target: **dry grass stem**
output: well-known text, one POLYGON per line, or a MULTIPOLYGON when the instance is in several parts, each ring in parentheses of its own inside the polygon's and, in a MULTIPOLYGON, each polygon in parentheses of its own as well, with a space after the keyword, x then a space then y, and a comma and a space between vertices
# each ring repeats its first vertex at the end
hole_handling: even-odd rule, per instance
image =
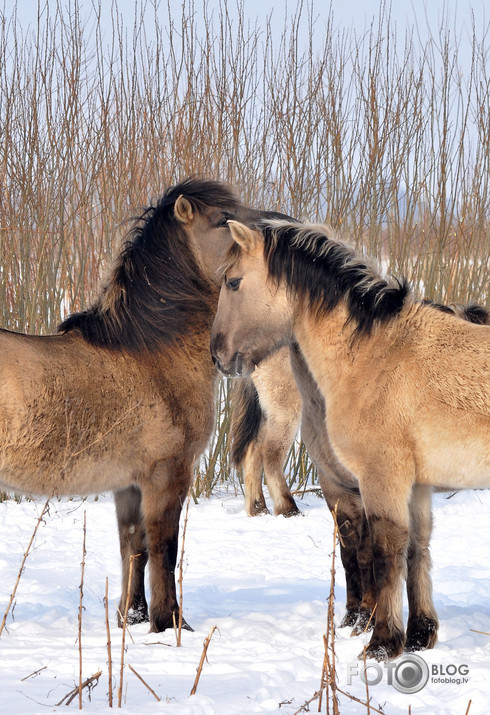
MULTIPOLYGON (((178 626, 176 634, 177 642, 177 647, 181 646, 182 627, 183 617, 183 567, 184 559, 185 541, 188 519, 189 506, 190 502, 191 490, 189 489, 187 499, 184 523, 182 531, 182 540, 180 561, 179 568, 179 576, 178 580, 179 586, 179 607, 178 626)), ((174 619, 174 629, 175 627, 175 617, 174 619)))
POLYGON ((108 577, 106 577, 104 604, 105 612, 105 619, 107 639, 108 668, 108 691, 109 707, 113 707, 113 696, 112 673, 112 662, 111 639, 109 615, 108 600, 108 577))
POLYGON ((84 509, 83 532, 82 559, 81 568, 80 596, 78 618, 78 635, 79 657, 79 709, 82 710, 82 682, 83 684, 82 676, 83 664, 82 641, 82 623, 83 601, 84 574, 85 568, 86 546, 86 512, 84 509))
POLYGON ((333 534, 333 545, 331 569, 331 582, 328 602, 326 635, 323 636, 324 650, 324 656, 318 712, 321 712, 323 687, 326 689, 326 700, 327 714, 329 711, 329 691, 331 688, 332 694, 332 706, 334 715, 339 715, 339 706, 337 692, 336 660, 335 649, 335 624, 334 620, 335 612, 335 566, 336 550, 338 539, 337 504, 332 512, 334 525, 333 534))
POLYGON ((190 695, 195 695, 199 681, 203 667, 205 659, 207 659, 207 651, 212 637, 214 633, 218 626, 213 626, 210 632, 205 640, 204 639, 203 650, 201 656, 194 683, 190 693, 190 695))
POLYGON ((127 627, 127 619, 129 607, 131 590, 132 586, 133 568, 135 555, 131 555, 130 560, 129 572, 126 599, 125 609, 123 618, 121 651, 120 674, 120 681, 118 689, 118 707, 120 708, 122 705, 123 679, 125 646, 125 639, 127 627))
POLYGON ((46 511, 47 511, 50 500, 48 498, 37 521, 27 548, 24 554, 17 578, 17 579, 10 597, 9 603, 3 617, 0 627, 0 636, 2 635, 10 609, 15 598, 17 590, 25 565, 26 561, 40 524, 46 511))
POLYGON ((155 698, 159 703, 161 699, 146 682, 129 663, 128 667, 145 686, 148 690, 155 698))
POLYGON ((363 659, 365 687, 366 689, 366 699, 367 715, 370 715, 371 710, 370 705, 370 699, 369 686, 367 674, 366 650, 366 645, 363 649, 363 659))

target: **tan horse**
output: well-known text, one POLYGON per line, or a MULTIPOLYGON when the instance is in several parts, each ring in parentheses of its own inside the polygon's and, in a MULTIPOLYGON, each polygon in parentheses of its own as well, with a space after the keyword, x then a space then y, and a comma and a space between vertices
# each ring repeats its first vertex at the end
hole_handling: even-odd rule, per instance
POLYGON ((125 600, 130 555, 140 553, 131 595, 132 620, 147 619, 143 580, 145 561, 149 558, 151 591, 150 630, 160 631, 172 625, 177 606, 174 571, 177 553, 179 518, 196 462, 206 446, 213 426, 216 372, 209 355, 210 330, 219 294, 213 278, 218 258, 231 241, 227 220, 230 216, 254 224, 259 214, 242 206, 227 187, 212 181, 188 180, 168 190, 159 202, 143 212, 126 242, 100 295, 87 310, 71 316, 61 324, 58 335, 40 337, 0 330, 0 487, 31 494, 54 496, 92 493, 110 489, 115 490, 123 564, 122 604, 125 600))
MULTIPOLYGON (((326 431, 321 435, 319 427, 325 422, 324 402, 296 346, 281 348, 263 360, 250 376, 234 381, 232 392, 232 457, 236 466, 243 469, 247 512, 252 516, 267 512, 262 486, 262 468, 274 503, 274 513, 288 516, 298 512, 283 472, 284 461, 301 422, 302 438, 317 469, 319 482, 325 499, 331 511, 337 508, 337 518, 340 537, 340 552, 346 579, 346 611, 340 625, 353 627, 352 635, 357 635, 374 626, 372 613, 376 598, 369 541, 360 538, 363 532, 363 510, 359 492, 343 488, 343 469, 331 448, 326 431)), ((418 585, 427 583, 430 564, 428 553, 431 525, 430 513, 422 521, 414 511, 408 553, 407 587, 412 616, 407 625, 406 650, 419 650, 435 644, 436 628, 430 633, 420 629, 419 620, 418 585)), ((425 300, 435 308, 476 324, 490 324, 490 313, 484 307, 474 304, 465 305, 453 304, 449 306, 425 300)))
MULTIPOLYGON (((293 345, 327 407, 325 417, 330 448, 344 471, 341 487, 360 491, 376 591, 376 621, 366 655, 382 660, 395 657, 402 652, 406 637, 402 619, 401 580, 405 572, 407 553, 411 547, 410 534, 414 526, 430 535, 430 496, 432 487, 452 488, 487 487, 490 482, 490 328, 460 321, 425 304, 413 301, 407 282, 388 283, 349 246, 330 237, 324 227, 307 227, 289 222, 265 222, 262 234, 232 222, 231 227, 236 244, 229 257, 211 341, 214 359, 225 375, 248 376, 263 359, 283 345, 293 345)), ((424 648, 433 646, 438 622, 432 603, 428 563, 411 564, 422 578, 411 581, 416 592, 409 595, 409 625, 424 648)), ((428 562, 428 549, 422 557, 428 562)))
POLYGON ((273 502, 275 514, 289 517, 300 512, 287 485, 283 470, 286 459, 299 428, 301 412, 301 399, 292 373, 288 349, 284 348, 265 359, 249 378, 233 382, 231 394, 231 459, 236 468, 242 470, 245 490, 245 509, 250 517, 268 512, 262 486, 263 472, 273 502))

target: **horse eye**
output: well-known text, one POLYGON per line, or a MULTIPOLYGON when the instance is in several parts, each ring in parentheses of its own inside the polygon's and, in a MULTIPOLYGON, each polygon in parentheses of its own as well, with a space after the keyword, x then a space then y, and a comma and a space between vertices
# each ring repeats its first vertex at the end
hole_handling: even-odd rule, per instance
POLYGON ((226 281, 226 286, 229 290, 236 291, 238 290, 242 279, 240 278, 233 278, 226 281))
POLYGON ((222 214, 218 220, 216 226, 219 227, 227 227, 229 218, 230 217, 226 214, 222 214))

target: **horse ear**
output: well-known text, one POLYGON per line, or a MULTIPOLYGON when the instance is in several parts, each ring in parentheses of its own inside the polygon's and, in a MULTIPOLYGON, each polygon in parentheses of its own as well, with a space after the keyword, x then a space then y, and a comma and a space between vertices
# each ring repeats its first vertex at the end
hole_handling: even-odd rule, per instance
POLYGON ((233 238, 245 252, 250 253, 257 251, 260 247, 259 235, 254 231, 245 225, 237 221, 231 220, 227 222, 233 238))
POLYGON ((190 201, 184 196, 180 195, 175 202, 174 207, 174 213, 176 217, 181 223, 186 224, 190 223, 193 220, 194 214, 190 201))

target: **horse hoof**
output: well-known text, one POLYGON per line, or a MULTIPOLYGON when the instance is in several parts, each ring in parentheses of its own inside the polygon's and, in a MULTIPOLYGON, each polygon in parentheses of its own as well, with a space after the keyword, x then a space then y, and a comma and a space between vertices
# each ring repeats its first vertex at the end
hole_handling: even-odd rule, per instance
POLYGON ((127 624, 132 625, 148 622, 149 618, 148 609, 139 608, 137 609, 129 609, 127 615, 127 621, 126 619, 127 624))
MULTIPOLYGON (((127 614, 126 621, 127 625, 133 625, 148 622, 149 620, 148 608, 146 604, 141 604, 137 606, 129 608, 127 614)), ((121 610, 121 604, 118 610, 118 615, 117 619, 119 628, 122 628, 123 626, 124 617, 123 616, 124 610, 121 610)))
POLYGON ((299 515, 301 514, 300 510, 295 506, 287 509, 288 510, 280 511, 276 512, 276 515, 281 515, 287 518, 299 515))
POLYGON ((359 654, 358 659, 363 660, 365 656, 368 659, 374 659, 380 662, 392 660, 396 658, 402 654, 404 649, 404 642, 405 638, 404 633, 396 632, 389 638, 381 638, 374 632, 369 643, 364 650, 359 654))
POLYGON ((358 609, 354 610, 350 609, 347 609, 341 622, 339 626, 340 628, 351 627, 355 626, 358 619, 359 613, 358 609))
POLYGON ((248 509, 248 515, 253 517, 265 514, 270 514, 265 502, 257 501, 248 509))
MULTIPOLYGON (((150 620, 150 626, 149 633, 159 633, 171 628, 173 631, 178 625, 178 613, 175 618, 171 615, 164 618, 160 618, 152 617, 150 620)), ((182 622, 182 629, 193 632, 194 630, 186 621, 183 617, 182 622)))
POLYGON ((353 629, 351 633, 351 637, 353 637, 361 635, 372 630, 374 626, 374 618, 371 611, 363 610, 359 610, 356 621, 353 629))
POLYGON ((437 641, 437 636, 438 624, 437 620, 426 616, 418 616, 414 619, 409 620, 407 627, 407 637, 405 646, 405 650, 409 652, 432 649, 435 645, 437 641))

